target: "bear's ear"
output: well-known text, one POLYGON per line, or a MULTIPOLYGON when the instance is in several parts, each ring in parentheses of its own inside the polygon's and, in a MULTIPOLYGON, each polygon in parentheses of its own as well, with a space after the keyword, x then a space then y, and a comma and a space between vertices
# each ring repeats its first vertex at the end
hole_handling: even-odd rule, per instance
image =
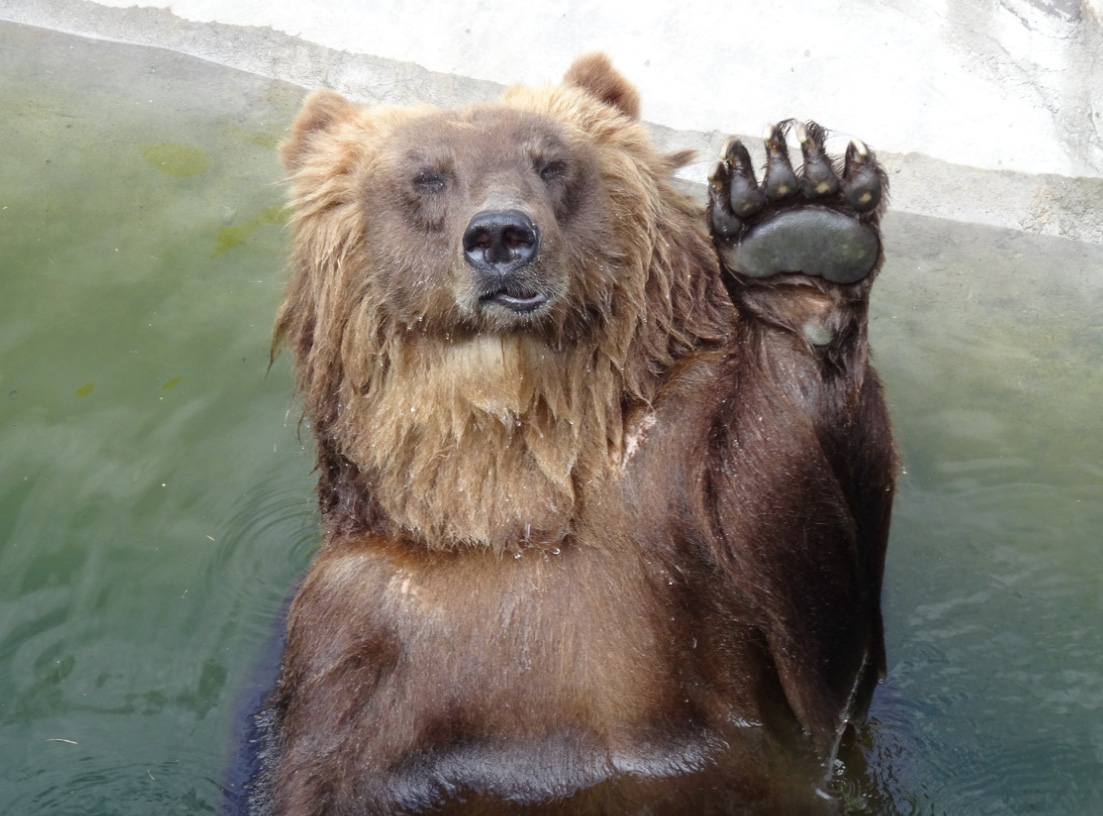
POLYGON ((311 93, 305 100, 303 106, 293 124, 290 136, 279 145, 280 158, 288 171, 296 171, 303 163, 311 150, 314 135, 328 130, 338 123, 349 118, 357 112, 357 106, 339 93, 328 90, 322 90, 311 93))
POLYGON ((640 99, 636 88, 614 69, 608 57, 602 53, 592 53, 577 58, 568 70, 563 83, 581 88, 599 100, 617 109, 631 119, 638 119, 640 115, 640 99))

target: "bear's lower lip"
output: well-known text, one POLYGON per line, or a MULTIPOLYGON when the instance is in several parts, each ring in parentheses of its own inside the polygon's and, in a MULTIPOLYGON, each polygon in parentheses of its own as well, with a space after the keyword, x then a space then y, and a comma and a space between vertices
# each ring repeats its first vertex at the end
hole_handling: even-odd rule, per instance
POLYGON ((538 309, 548 301, 548 296, 542 293, 526 294, 513 294, 503 291, 499 291, 485 296, 480 299, 484 302, 492 302, 518 313, 530 313, 538 309))

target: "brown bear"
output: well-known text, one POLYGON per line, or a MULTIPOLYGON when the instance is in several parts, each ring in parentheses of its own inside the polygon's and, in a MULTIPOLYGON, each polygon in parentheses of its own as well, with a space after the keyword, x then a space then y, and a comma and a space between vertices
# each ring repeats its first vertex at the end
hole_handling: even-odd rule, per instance
POLYGON ((868 291, 880 263, 884 177, 871 152, 855 140, 839 162, 827 157, 821 127, 787 122, 768 131, 766 177, 757 182, 746 147, 730 139, 711 178, 707 210, 678 188, 672 175, 689 157, 657 153, 639 119, 638 93, 600 54, 576 60, 559 87, 513 87, 500 102, 460 109, 362 107, 326 90, 309 96, 281 152, 292 186, 291 278, 276 322, 274 347, 292 350, 308 423, 316 436, 323 545, 291 606, 279 682, 257 717, 259 770, 248 786, 253 814, 711 814, 835 812, 824 785, 847 725, 862 717, 884 663, 879 597, 896 466, 886 409, 867 355, 868 291), (803 163, 794 171, 785 141, 791 131, 799 138, 803 163))

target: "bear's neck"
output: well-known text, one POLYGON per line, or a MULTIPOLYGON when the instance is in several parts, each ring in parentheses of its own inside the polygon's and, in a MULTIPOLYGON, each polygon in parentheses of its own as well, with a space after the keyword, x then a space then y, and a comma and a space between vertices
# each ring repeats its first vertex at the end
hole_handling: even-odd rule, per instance
MULTIPOLYGON (((555 547, 570 533, 577 513, 576 486, 605 479, 620 461, 623 445, 622 398, 626 390, 621 371, 595 347, 579 344, 559 351, 528 335, 485 335, 454 343, 406 341, 378 356, 358 392, 343 394, 333 437, 343 440, 341 455, 355 465, 359 490, 370 494, 370 503, 384 524, 435 550, 477 545, 503 552, 537 546, 555 547)), ((352 485, 336 486, 347 492, 352 485)))

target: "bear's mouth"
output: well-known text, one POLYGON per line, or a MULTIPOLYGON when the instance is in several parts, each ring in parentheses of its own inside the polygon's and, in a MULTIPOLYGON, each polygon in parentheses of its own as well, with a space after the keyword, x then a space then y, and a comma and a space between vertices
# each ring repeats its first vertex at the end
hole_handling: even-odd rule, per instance
POLYGON ((519 314, 533 313, 547 303, 549 299, 547 294, 530 290, 510 288, 503 288, 480 296, 480 303, 494 303, 519 314))

